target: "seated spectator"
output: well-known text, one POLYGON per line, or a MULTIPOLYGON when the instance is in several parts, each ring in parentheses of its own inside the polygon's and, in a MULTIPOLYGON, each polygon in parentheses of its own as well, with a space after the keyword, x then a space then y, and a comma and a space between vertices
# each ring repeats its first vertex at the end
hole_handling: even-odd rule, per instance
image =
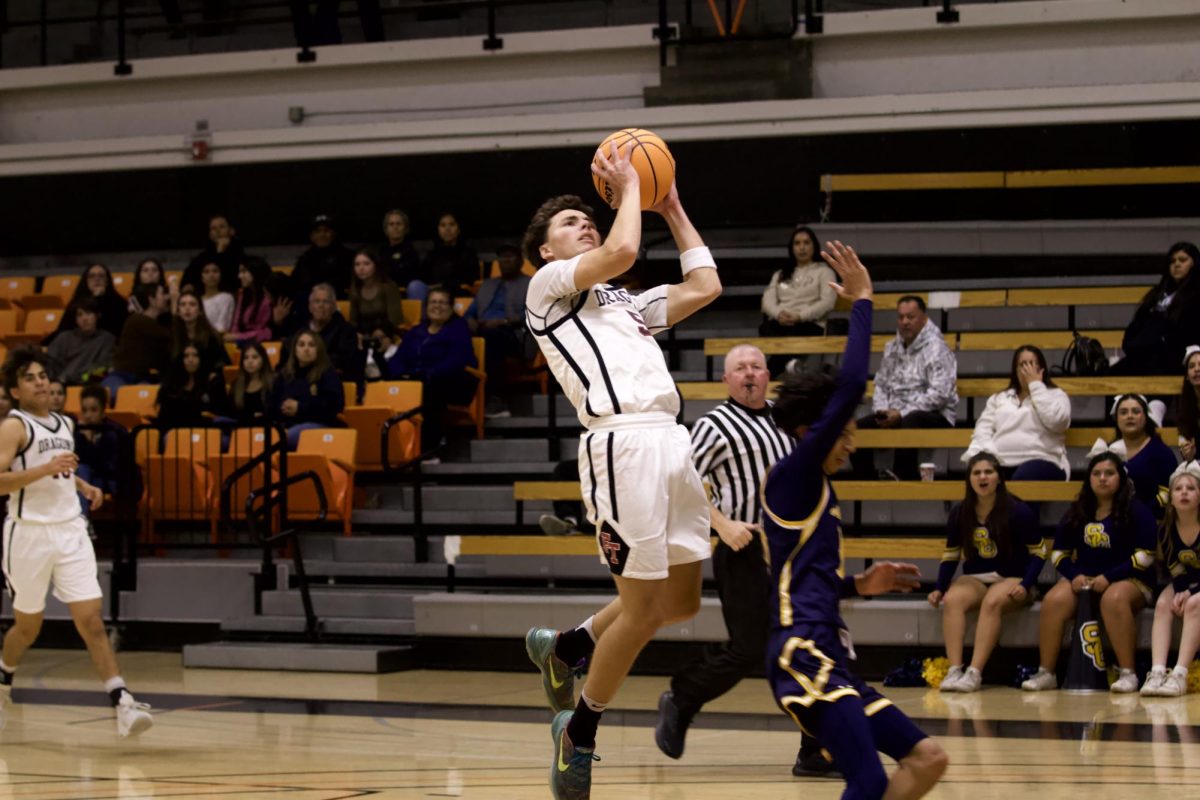
POLYGON ((1178 465, 1169 482, 1169 505, 1159 531, 1159 549, 1171 579, 1161 592, 1155 605, 1152 639, 1151 668, 1140 691, 1143 696, 1178 697, 1188 692, 1188 670, 1194 659, 1200 639, 1200 484, 1200 464, 1193 461, 1178 465), (1166 666, 1171 646, 1176 618, 1182 618, 1182 631, 1175 668, 1169 673, 1166 666))
POLYGON ((169 364, 172 342, 172 331, 158 321, 167 309, 169 298, 166 288, 160 284, 142 284, 135 287, 131 301, 140 310, 127 318, 113 353, 113 368, 102 382, 114 404, 120 387, 128 384, 157 382, 158 374, 164 371, 169 364))
MULTIPOLYGON (((773 274, 763 295, 761 304, 763 319, 759 329, 760 335, 766 337, 791 336, 820 336, 825 334, 825 320, 836 304, 837 296, 829 283, 837 281, 837 276, 824 262, 816 259, 820 251, 819 241, 811 228, 799 224, 792 232, 788 253, 791 266, 787 271, 780 269, 773 274)), ((768 361, 771 374, 778 374, 786 364, 788 356, 774 356, 768 361)))
POLYGON ((81 277, 55 331, 41 343, 45 346, 51 345, 54 339, 64 332, 75 328, 77 324, 75 309, 84 301, 90 299, 96 301, 100 328, 109 332, 115 339, 120 333, 125 320, 129 313, 127 299, 119 294, 114 287, 111 273, 105 265, 97 263, 86 268, 81 277))
POLYGON ((1040 349, 1026 344, 1014 352, 1009 386, 1003 391, 991 396, 974 429, 970 446, 960 459, 965 462, 979 452, 988 452, 997 455, 1007 480, 1065 480, 1069 477, 1070 467, 1065 444, 1065 433, 1071 422, 1070 398, 1054 382, 1048 372, 1044 355, 1040 349))
POLYGON ((87 483, 101 489, 105 494, 116 495, 118 486, 121 438, 126 430, 106 417, 107 395, 102 386, 91 385, 83 388, 81 395, 79 423, 75 432, 75 450, 79 460, 76 470, 78 476, 87 483))
POLYGON ((268 414, 270 418, 281 423, 288 429, 288 447, 294 451, 298 443, 302 430, 326 427, 340 427, 338 416, 344 408, 344 394, 341 381, 325 352, 324 343, 320 335, 311 331, 301 331, 291 340, 286 363, 277 376, 268 400, 268 414))
POLYGON ((1200 280, 1195 273, 1195 264, 1200 258, 1200 250, 1192 242, 1177 242, 1168 251, 1169 264, 1158 284, 1147 292, 1125 332, 1122 345, 1124 356, 1113 368, 1113 373, 1125 375, 1174 375, 1187 345, 1200 341, 1200 315, 1195 312, 1200 306, 1200 280))
POLYGON ((379 265, 396 285, 405 290, 408 299, 424 300, 428 284, 422 279, 420 259, 414 246, 408 239, 410 224, 408 215, 400 209, 391 209, 384 215, 383 228, 386 241, 379 251, 379 265))
MULTIPOLYGON (((241 344, 258 343, 271 340, 272 299, 266 287, 271 272, 264 259, 251 257, 247 259, 245 264, 239 266, 238 273, 239 288, 230 327, 223 337, 225 341, 241 344)), ((289 310, 291 304, 288 298, 289 310)))
POLYGON ((1161 439, 1158 433, 1162 413, 1143 396, 1130 394, 1117 397, 1110 411, 1115 423, 1118 436, 1110 445, 1098 439, 1089 454, 1093 456, 1105 451, 1114 453, 1123 460, 1137 498, 1161 520, 1169 502, 1167 485, 1177 463, 1176 455, 1161 439))
POLYGON ((1008 493, 998 460, 990 453, 979 453, 969 461, 965 499, 951 508, 947 523, 947 540, 934 591, 927 597, 933 607, 943 606, 943 627, 947 656, 951 666, 940 687, 943 692, 977 692, 981 685, 981 674, 1000 637, 1002 615, 1028 605, 1033 600, 1033 588, 1047 555, 1036 518, 1027 505, 1008 493), (979 609, 971 665, 964 670, 963 653, 967 613, 979 609), (963 574, 951 582, 961 560, 963 574))
POLYGON ((523 258, 518 247, 503 244, 497 251, 502 276, 485 280, 465 314, 465 318, 473 334, 484 338, 488 387, 492 396, 488 400, 487 417, 510 416, 507 406, 511 391, 506 379, 506 362, 510 359, 523 359, 526 354, 526 340, 525 307, 530 278, 521 273, 523 258))
POLYGON ((200 353, 202 364, 201 372, 205 375, 230 363, 230 358, 222 337, 212 326, 205 315, 204 308, 198 295, 189 289, 180 294, 177 304, 177 309, 172 324, 172 362, 179 363, 185 345, 194 344, 200 353))
POLYGON ((212 263, 217 265, 221 273, 220 291, 233 293, 237 287, 237 269, 245 258, 244 249, 235 229, 228 217, 222 214, 218 214, 211 217, 208 224, 208 243, 205 249, 192 258, 184 272, 180 281, 179 289, 190 288, 199 293, 203 288, 201 272, 205 265, 212 263))
POLYGON ((116 340, 112 334, 99 326, 103 318, 95 298, 86 298, 72 305, 76 324, 72 329, 66 330, 54 338, 48 349, 48 366, 52 374, 69 386, 85 383, 85 375, 106 371, 111 367, 116 340))
POLYGON ((180 358, 175 361, 165 375, 156 400, 157 412, 156 423, 162 431, 178 428, 206 427, 227 407, 225 384, 221 369, 206 369, 200 348, 195 342, 190 342, 183 347, 180 358))
POLYGON ((309 231, 310 246, 298 259, 291 276, 293 281, 297 299, 307 298, 312 289, 319 284, 330 284, 335 290, 337 299, 346 299, 353 273, 354 252, 342 244, 338 238, 333 218, 325 214, 319 214, 312 219, 309 231))
POLYGON ((357 251, 354 262, 354 274, 349 292, 350 304, 350 324, 363 336, 368 335, 378 327, 381 322, 387 322, 397 328, 404 322, 401 307, 402 294, 399 287, 381 271, 377 255, 369 247, 357 251))
POLYGON ((294 284, 289 275, 281 272, 271 272, 265 285, 266 294, 271 298, 271 306, 270 335, 268 341, 285 341, 303 326, 306 314, 302 314, 300 309, 293 299, 294 291, 294 284))
POLYGON ((475 284, 480 278, 481 269, 478 254, 460 240, 461 230, 456 216, 447 212, 440 217, 434 246, 422 262, 421 271, 429 286, 439 285, 453 293, 473 293, 475 284))
POLYGON ((1022 683, 1023 690, 1038 691, 1057 688, 1056 668, 1065 626, 1075 620, 1078 593, 1087 590, 1100 597, 1099 605, 1106 632, 1116 654, 1120 675, 1110 688, 1114 693, 1131 693, 1139 689, 1134 664, 1137 635, 1137 616, 1150 600, 1156 582, 1154 572, 1157 522, 1152 514, 1136 497, 1120 457, 1106 451, 1092 458, 1077 499, 1058 526, 1050 559, 1062 577, 1042 600, 1039 624, 1039 671, 1022 683))
MULTIPOLYGON (((167 289, 169 300, 167 309, 159 318, 160 324, 170 325, 170 316, 174 311, 178 298, 179 288, 168 284, 165 271, 161 262, 154 258, 145 258, 139 264, 134 276, 134 289, 140 285, 154 286, 160 285, 167 289)), ((129 310, 132 314, 138 310, 134 301, 133 291, 131 289, 129 310)))
POLYGON ((1181 391, 1177 404, 1176 413, 1180 453, 1184 461, 1196 460, 1196 441, 1200 431, 1200 345, 1188 345, 1184 361, 1185 374, 1181 391))
POLYGON ((305 330, 317 333, 321 336, 328 358, 343 381, 361 383, 365 353, 360 349, 357 331, 345 319, 337 309, 335 292, 332 286, 322 283, 314 287, 309 295, 308 304, 310 319, 305 330))
POLYGON ((201 271, 201 280, 203 287, 201 297, 205 314, 211 325, 217 332, 223 334, 231 328, 234 308, 236 302, 233 294, 221 290, 219 285, 221 278, 219 267, 213 262, 204 266, 201 271))
POLYGON ((275 382, 275 374, 266 352, 260 343, 253 342, 243 348, 237 377, 230 388, 227 408, 225 415, 241 425, 247 425, 259 422, 267 415, 268 399, 275 382))
MULTIPOLYGON (((898 331, 895 339, 887 343, 874 383, 873 414, 859 419, 858 426, 865 429, 913 429, 953 427, 958 399, 956 388, 957 358, 946 344, 941 329, 927 318, 925 303, 920 297, 908 295, 900 298, 897 305, 898 331)), ((892 477, 907 480, 918 480, 918 451, 914 448, 899 448, 895 451, 892 477)), ((856 477, 863 480, 875 477, 873 451, 861 449, 851 457, 856 477)))
POLYGON ((449 405, 462 405, 471 401, 479 380, 464 369, 477 366, 469 329, 465 321, 453 313, 453 298, 447 290, 431 286, 426 300, 425 319, 405 334, 397 351, 387 363, 390 379, 420 380, 423 384, 422 406, 429 411, 422 421, 422 451, 433 454, 441 444, 442 428, 439 410, 449 405))
POLYGON ((366 358, 364 372, 366 381, 375 381, 383 379, 388 371, 387 364, 398 349, 399 336, 395 327, 385 320, 380 323, 367 339, 366 358))
POLYGON ((65 414, 66 390, 64 383, 61 380, 52 378, 49 382, 49 398, 50 396, 49 410, 54 413, 65 414))

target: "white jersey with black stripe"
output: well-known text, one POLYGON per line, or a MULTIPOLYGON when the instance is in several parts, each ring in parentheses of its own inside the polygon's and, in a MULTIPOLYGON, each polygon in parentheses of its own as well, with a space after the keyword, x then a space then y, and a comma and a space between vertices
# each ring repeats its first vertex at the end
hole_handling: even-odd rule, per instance
MULTIPOLYGON (((74 472, 69 472, 39 478, 11 495, 9 499, 8 510, 10 518, 25 522, 48 524, 62 523, 79 517, 82 512, 76 488, 74 472)), ((20 420, 26 427, 26 445, 15 455, 9 470, 17 473, 35 469, 51 462, 55 457, 64 452, 74 452, 74 437, 73 424, 68 417, 52 412, 48 418, 40 418, 26 412, 15 409, 8 414, 20 420)))
POLYGON ((622 288, 600 283, 580 292, 575 286, 575 272, 581 256, 568 260, 551 262, 539 269, 529 284, 526 307, 527 323, 558 382, 574 406, 582 424, 588 428, 596 419, 623 414, 662 412, 676 417, 680 407, 679 396, 660 347, 652 336, 667 329, 667 285, 661 285, 635 296, 622 288))

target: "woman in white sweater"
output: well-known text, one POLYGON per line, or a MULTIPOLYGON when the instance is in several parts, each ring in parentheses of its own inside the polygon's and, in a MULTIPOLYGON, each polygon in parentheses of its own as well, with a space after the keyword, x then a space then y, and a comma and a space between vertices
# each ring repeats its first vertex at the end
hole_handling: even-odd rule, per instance
POLYGON ((964 463, 978 452, 990 452, 997 456, 1008 480, 1067 480, 1070 468, 1065 445, 1065 433, 1071 423, 1071 402, 1064 391, 1056 387, 1048 372, 1044 355, 1040 349, 1029 344, 1016 349, 1013 357, 1010 384, 1005 390, 991 396, 976 424, 969 449, 961 456, 964 463))
POLYGON ((829 284, 837 280, 835 273, 823 262, 818 259, 820 248, 816 235, 809 227, 797 226, 792 233, 789 246, 789 254, 793 263, 790 270, 777 270, 773 275, 762 297, 763 321, 759 331, 762 336, 819 336, 824 334, 826 316, 833 310, 837 296, 829 284))

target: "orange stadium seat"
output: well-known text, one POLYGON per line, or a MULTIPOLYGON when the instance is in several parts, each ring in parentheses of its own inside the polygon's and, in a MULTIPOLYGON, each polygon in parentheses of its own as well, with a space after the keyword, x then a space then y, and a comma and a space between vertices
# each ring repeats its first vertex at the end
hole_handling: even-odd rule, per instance
POLYGON ((344 399, 344 408, 349 408, 358 405, 358 391, 356 383, 343 381, 342 383, 344 399))
POLYGON ((24 296, 36 294, 36 278, 29 276, 20 277, 8 277, 0 278, 0 297, 10 301, 15 301, 24 296))
POLYGON ((119 293, 125 296, 129 296, 133 288, 134 273, 130 272, 114 272, 112 275, 113 287, 119 293))
POLYGON ((230 360, 230 364, 235 368, 240 365, 241 351, 237 344, 230 342, 225 342, 225 348, 230 360))
POLYGON ((182 270, 173 270, 165 272, 165 279, 169 288, 173 289, 177 289, 182 278, 183 272, 182 270))
POLYGON ((336 302, 337 310, 344 318, 349 319, 350 313, 350 300, 338 300, 336 302))
MULTIPOLYGON (((330 428, 306 430, 301 433, 296 451, 288 456, 288 469, 291 476, 307 471, 313 471, 322 483, 327 501, 327 518, 341 520, 344 535, 351 535, 351 525, 355 468, 353 462, 356 449, 357 432, 351 429, 330 428)), ((288 516, 295 519, 315 519, 319 510, 315 491, 291 491, 288 496, 288 516)))
MULTIPOLYGON (((480 368, 472 367, 465 367, 466 371, 478 378, 478 384, 474 397, 467 405, 451 405, 446 407, 447 423, 451 425, 469 425, 475 428, 476 439, 482 439, 485 421, 486 373, 480 368)), ((485 340, 480 337, 474 337, 472 340, 477 361, 481 368, 485 362, 485 340)))
POLYGON ((26 335, 35 336, 40 339, 57 329, 63 313, 61 309, 45 309, 33 311, 27 309, 24 331, 26 335))
POLYGON ((463 296, 454 298, 453 307, 454 313, 460 316, 464 315, 471 305, 474 300, 474 297, 468 296, 463 296))
POLYGON ((56 275, 44 277, 41 295, 46 296, 56 296, 61 298, 64 307, 72 297, 80 279, 79 275, 56 275))
POLYGON ((109 414, 110 418, 130 429, 156 415, 156 403, 159 386, 152 384, 131 384, 119 388, 114 408, 109 414))
POLYGON ((415 300, 405 299, 401 301, 402 318, 403 320, 402 327, 409 328, 414 326, 420 323, 423 304, 421 300, 415 300))
POLYGON ((163 454, 167 456, 180 456, 185 457, 195 463, 202 464, 206 462, 210 455, 219 455, 221 451, 221 431, 217 428, 183 428, 167 431, 163 454))
MULTIPOLYGON (((160 454, 161 432, 156 428, 147 427, 140 430, 134 436, 134 449, 135 463, 144 470, 150 456, 160 454)), ((110 414, 110 419, 121 424, 119 419, 114 419, 110 414)))
MULTIPOLYGON (((418 381, 385 381, 367 383, 362 405, 344 409, 342 416, 348 426, 357 432, 357 444, 353 462, 359 470, 375 471, 382 469, 381 436, 385 421, 396 414, 419 407, 422 402, 422 384, 418 381)), ((419 415, 392 426, 389 433, 389 459, 393 465, 417 458, 420 453, 420 435, 421 421, 419 415)))
POLYGON ((0 309, 0 338, 19 333, 22 321, 22 312, 17 309, 9 308, 7 309, 0 309))
POLYGON ((160 520, 197 520, 210 518, 209 507, 211 491, 211 476, 206 466, 194 462, 185 455, 151 455, 146 459, 145 476, 148 533, 153 535, 153 522, 160 520))
POLYGON ((60 311, 65 307, 65 300, 57 295, 37 294, 31 295, 24 295, 16 301, 26 312, 31 312, 46 309, 52 309, 60 311))
POLYGON ((273 368, 277 368, 282 355, 283 347, 282 342, 278 341, 266 341, 262 343, 263 348, 267 355, 268 360, 273 368))
POLYGON ((227 365, 223 367, 223 378, 228 390, 237 378, 240 370, 239 366, 227 365))
POLYGON ((81 413, 81 404, 82 386, 74 385, 66 386, 66 393, 64 405, 64 409, 67 413, 77 416, 81 413))

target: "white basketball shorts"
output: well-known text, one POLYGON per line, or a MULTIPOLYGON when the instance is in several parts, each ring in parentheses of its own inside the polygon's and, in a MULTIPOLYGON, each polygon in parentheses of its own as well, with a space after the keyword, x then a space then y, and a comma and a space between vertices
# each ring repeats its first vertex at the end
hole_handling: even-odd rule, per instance
POLYGON ((95 553, 87 531, 87 521, 82 516, 64 523, 43 524, 9 519, 4 522, 3 570, 15 610, 28 614, 44 612, 47 589, 52 585, 55 598, 66 604, 97 599, 103 596, 98 580, 95 553))
POLYGON ((687 430, 666 413, 619 414, 595 421, 580 439, 579 462, 582 492, 589 520, 595 527, 600 559, 614 575, 641 580, 666 579, 669 566, 700 561, 710 556, 710 506, 700 478, 691 459, 691 442, 687 430))

